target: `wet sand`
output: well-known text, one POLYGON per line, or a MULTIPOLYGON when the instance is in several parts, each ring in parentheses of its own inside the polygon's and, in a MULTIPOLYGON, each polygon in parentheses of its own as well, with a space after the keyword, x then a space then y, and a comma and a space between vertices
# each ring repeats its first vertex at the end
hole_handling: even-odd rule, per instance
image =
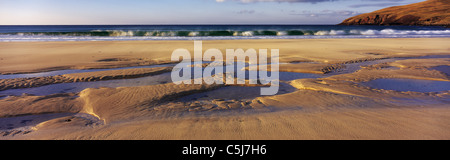
POLYGON ((38 87, 47 85, 51 84, 66 83, 82 82, 103 81, 117 79, 123 79, 136 78, 155 75, 170 72, 172 71, 172 67, 159 67, 157 68, 150 68, 128 69, 116 70, 106 71, 90 72, 78 73, 66 74, 54 76, 40 77, 25 78, 5 79, 0 79, 0 91, 9 89, 28 88, 38 87))
MULTIPOLYGON (((26 94, 19 96, 0 96, 0 139, 450 139, 450 90, 438 90, 434 92, 417 92, 372 88, 364 84, 379 79, 406 79, 426 81, 450 82, 450 78, 445 72, 433 68, 450 65, 448 38, 415 38, 413 39, 343 39, 289 40, 237 40, 203 41, 203 49, 218 48, 224 53, 226 48, 280 49, 280 71, 285 72, 312 73, 318 76, 298 76, 299 79, 284 78, 283 83, 283 91, 273 96, 247 96, 253 93, 251 86, 247 89, 243 86, 205 85, 175 85, 169 82, 152 85, 110 88, 88 88, 76 93, 62 93, 38 96, 26 94), (422 56, 438 55, 432 58, 422 56), (239 89, 248 91, 239 93, 239 89)), ((129 69, 119 69, 123 67, 151 65, 170 63, 170 57, 173 50, 179 48, 185 48, 193 52, 193 41, 128 41, 126 42, 8 42, 0 43, 0 74, 32 73, 68 69, 119 68, 114 70, 25 78, 0 79, 0 89, 5 90, 36 87, 61 83, 106 81, 114 79, 131 79, 156 75, 169 72, 172 67, 129 69)))
MULTIPOLYGON (((0 69, 0 74, 27 73, 66 69, 112 68, 131 66, 157 64, 166 62, 170 62, 171 53, 176 49, 181 48, 188 49, 193 55, 193 41, 100 41, 96 42, 10 42, 0 43, 0 60, 1 64, 0 69)), ((203 41, 203 51, 210 48, 215 48, 220 49, 224 55, 226 49, 236 49, 240 48, 245 49, 251 48, 256 49, 280 49, 280 62, 319 62, 329 64, 357 60, 375 58, 410 56, 440 54, 448 54, 449 49, 447 43, 448 39, 444 38, 412 38, 410 39, 315 39, 293 40, 223 40, 203 41)))

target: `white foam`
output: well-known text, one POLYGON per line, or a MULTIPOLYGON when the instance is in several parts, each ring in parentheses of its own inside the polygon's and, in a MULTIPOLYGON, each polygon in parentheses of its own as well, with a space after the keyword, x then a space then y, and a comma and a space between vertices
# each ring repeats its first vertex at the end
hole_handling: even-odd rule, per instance
POLYGON ((374 30, 371 29, 367 30, 328 30, 318 31, 311 35, 306 34, 310 32, 305 32, 305 35, 287 35, 287 31, 278 31, 276 35, 254 35, 254 31, 237 32, 239 31, 234 32, 233 36, 200 36, 198 31, 191 31, 187 36, 177 36, 177 32, 157 31, 146 31, 143 36, 136 36, 136 32, 130 31, 107 31, 113 34, 110 36, 80 36, 58 35, 60 36, 39 34, 31 35, 33 34, 20 33, 13 35, 8 35, 6 34, 0 35, 0 42, 16 42, 39 41, 117 41, 140 40, 221 40, 244 39, 316 39, 339 38, 422 38, 445 37, 450 37, 450 30, 396 30, 392 29, 374 30))
MULTIPOLYGON (((398 30, 388 29, 384 29, 380 31, 374 30, 360 31, 360 34, 365 35, 450 35, 450 30, 398 30)), ((356 33, 355 31, 354 33, 356 33)))
POLYGON ((201 33, 197 32, 191 32, 187 35, 193 37, 200 35, 199 34, 201 33))
POLYGON ((253 32, 251 31, 244 31, 246 32, 242 32, 241 35, 242 36, 253 36, 253 32))
POLYGON ((287 34, 287 32, 283 31, 278 31, 277 34, 277 36, 286 36, 287 34))

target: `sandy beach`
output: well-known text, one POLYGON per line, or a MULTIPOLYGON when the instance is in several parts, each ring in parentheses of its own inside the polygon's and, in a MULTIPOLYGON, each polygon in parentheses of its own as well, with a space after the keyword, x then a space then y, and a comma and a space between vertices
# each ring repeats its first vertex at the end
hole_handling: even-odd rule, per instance
POLYGON ((260 96, 254 86, 210 85, 205 84, 189 85, 175 85, 169 80, 172 69, 171 54, 175 49, 186 48, 193 54, 194 41, 138 41, 22 42, 0 42, 0 76, 18 76, 0 79, 0 139, 177 139, 356 139, 450 139, 450 77, 448 71, 450 56, 449 38, 378 38, 374 39, 277 39, 255 40, 215 40, 203 41, 203 51, 214 47, 225 53, 225 49, 280 49, 280 79, 282 83, 279 94, 272 96, 260 96), (23 90, 35 90, 39 93, 42 86, 56 90, 63 85, 75 86, 88 84, 83 90, 34 94, 4 95, 8 93, 19 93, 23 90), (99 83, 106 84, 111 87, 88 87, 99 83), (146 84, 148 76, 157 79, 146 84), (154 68, 138 68, 154 65, 154 68), (64 71, 60 74, 46 73, 64 71), (402 83, 411 85, 402 88, 402 83), (237 91, 243 91, 237 95, 233 95, 237 91))

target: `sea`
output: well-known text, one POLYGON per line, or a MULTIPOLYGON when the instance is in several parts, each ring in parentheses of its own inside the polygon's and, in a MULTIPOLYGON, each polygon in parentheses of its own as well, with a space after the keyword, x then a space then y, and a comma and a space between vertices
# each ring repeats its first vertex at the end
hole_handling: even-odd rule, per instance
POLYGON ((450 37, 450 28, 435 26, 367 26, 369 25, 357 26, 325 25, 0 25, 0 42, 22 42, 45 41, 112 41, 151 40, 222 40, 245 39, 327 39, 350 38, 429 38, 450 37))

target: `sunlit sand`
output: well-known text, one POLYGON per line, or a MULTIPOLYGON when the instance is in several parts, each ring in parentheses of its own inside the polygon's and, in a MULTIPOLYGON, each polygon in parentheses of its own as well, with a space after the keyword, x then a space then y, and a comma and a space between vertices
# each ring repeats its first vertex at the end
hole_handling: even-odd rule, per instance
POLYGON ((203 49, 216 48, 223 52, 229 48, 280 49, 280 58, 281 86, 278 94, 271 96, 261 96, 250 88, 256 85, 230 85, 222 84, 175 85, 168 79, 174 62, 170 61, 172 51, 179 48, 186 48, 193 54, 193 41, 119 41, 87 42, 0 42, 0 74, 26 74, 65 70, 112 69, 107 70, 77 73, 77 71, 46 76, 40 76, 0 79, 0 139, 450 139, 450 93, 447 86, 439 88, 430 84, 422 87, 433 86, 433 90, 421 90, 411 91, 394 88, 377 88, 369 83, 395 83, 399 79, 433 82, 446 85, 450 84, 450 78, 445 69, 450 63, 450 49, 448 45, 449 38, 411 38, 407 39, 315 39, 281 40, 219 40, 203 41, 203 49), (62 90, 55 93, 38 95, 27 94, 11 95, 5 94, 13 90, 30 89, 55 85, 87 83, 114 83, 119 80, 114 87, 86 87, 76 92, 62 90), (149 79, 156 83, 141 83, 137 79, 151 76, 159 78, 149 79), (160 65, 170 64, 153 68, 123 68, 128 67, 160 65), (125 83, 136 83, 136 85, 122 85, 125 83), (379 79, 392 79, 386 81, 379 79))

